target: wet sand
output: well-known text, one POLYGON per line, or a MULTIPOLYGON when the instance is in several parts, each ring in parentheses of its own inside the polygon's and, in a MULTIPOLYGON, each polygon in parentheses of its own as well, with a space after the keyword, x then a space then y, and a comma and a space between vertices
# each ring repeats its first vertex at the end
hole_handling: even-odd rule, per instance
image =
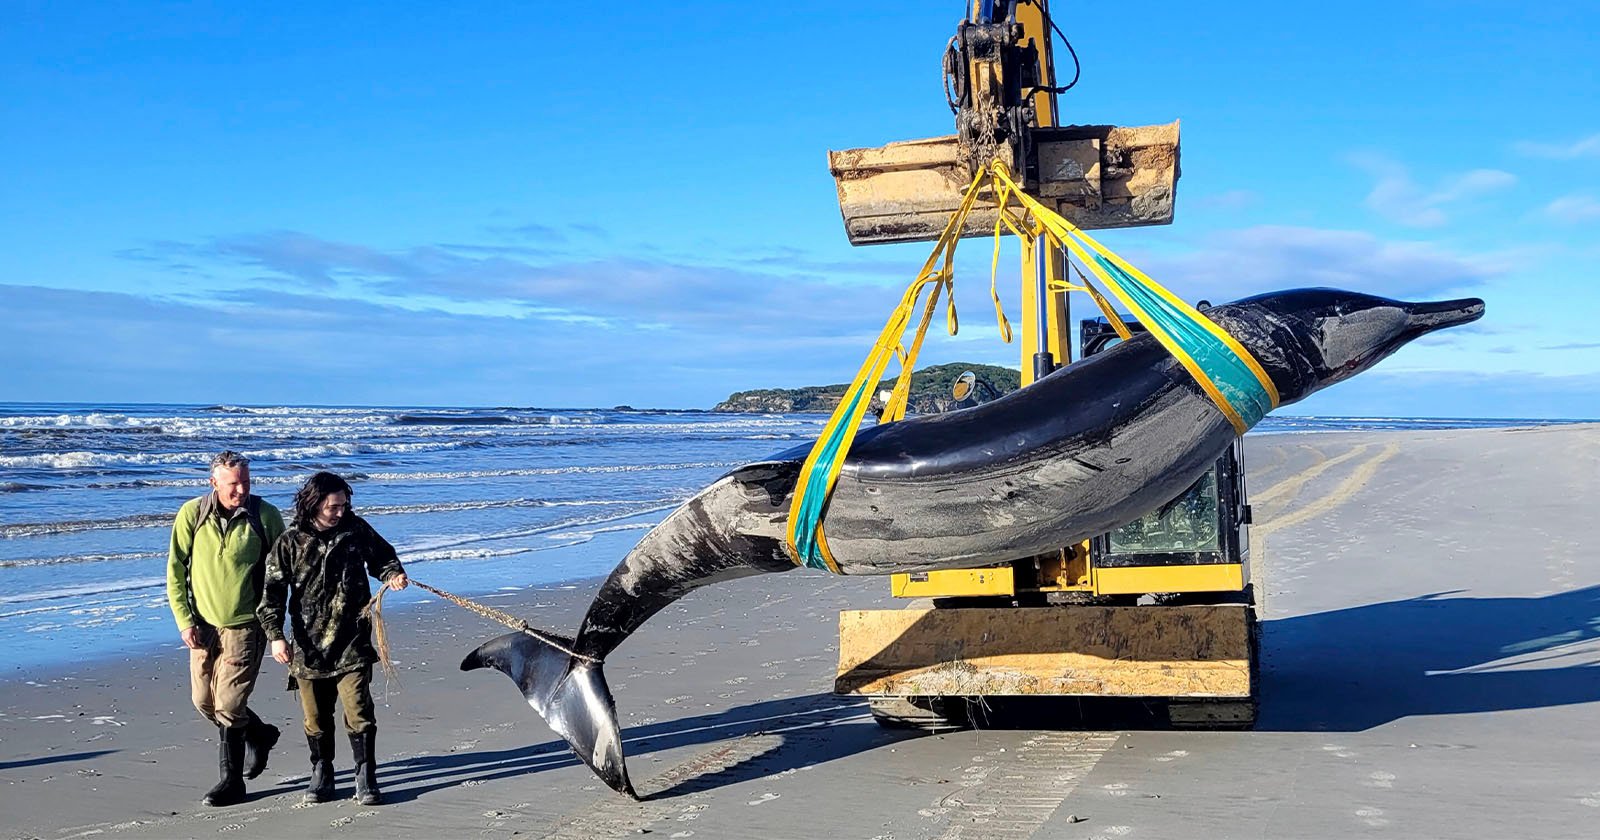
MULTIPOLYGON (((1186 837, 1595 837, 1600 820, 1600 600, 1600 560, 1589 539, 1600 498, 1600 425, 1534 429, 1291 435, 1251 438, 1247 444, 1256 582, 1264 617, 1261 721, 1254 732, 1185 732, 1123 722, 1114 728, 977 730, 930 736, 879 729, 860 700, 831 696, 838 609, 896 605, 884 579, 841 579, 804 571, 712 587, 670 607, 618 650, 607 665, 642 803, 614 794, 574 759, 499 672, 458 672, 460 657, 503 628, 411 589, 393 598, 387 615, 401 682, 379 698, 379 774, 388 802, 366 809, 349 801, 299 806, 307 765, 294 696, 282 690, 282 668, 268 661, 252 707, 286 733, 245 805, 209 810, 197 801, 215 779, 214 734, 188 706, 185 655, 177 645, 46 673, 0 672, 0 837, 415 837, 462 836, 735 838, 1186 837)), ((548 628, 571 632, 596 582, 568 590, 525 590, 486 601, 548 628)), ((339 792, 350 791, 348 748, 338 739, 339 792)))

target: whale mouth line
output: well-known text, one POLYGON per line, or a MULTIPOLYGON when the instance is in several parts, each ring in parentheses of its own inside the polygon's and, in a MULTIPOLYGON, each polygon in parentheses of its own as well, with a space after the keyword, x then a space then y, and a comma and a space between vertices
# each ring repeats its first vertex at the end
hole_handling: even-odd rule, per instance
POLYGON ((1433 302, 1409 303, 1404 307, 1408 317, 1408 325, 1413 329, 1425 332, 1461 325, 1475 321, 1483 316, 1485 309, 1484 300, 1477 298, 1464 298, 1452 300, 1433 302))

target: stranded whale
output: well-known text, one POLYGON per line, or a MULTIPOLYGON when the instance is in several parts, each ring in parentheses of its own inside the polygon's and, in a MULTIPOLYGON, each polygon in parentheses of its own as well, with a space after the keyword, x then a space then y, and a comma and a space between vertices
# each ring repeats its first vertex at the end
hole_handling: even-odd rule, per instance
MULTIPOLYGON (((1153 337, 1143 335, 1060 369, 1030 386, 979 406, 945 414, 918 416, 859 432, 821 518, 833 558, 843 574, 882 574, 990 564, 1048 551, 1121 526, 1177 496, 1201 476, 1237 435, 1235 428, 1186 371, 1153 337)), ((784 546, 790 499, 810 444, 734 470, 684 503, 641 539, 602 585, 574 638, 516 632, 489 641, 464 658, 462 670, 492 667, 511 676, 531 704, 611 788, 632 795, 612 699, 601 668, 605 657, 659 610, 697 588, 720 581, 797 568, 784 546)), ((1485 306, 1478 298, 1414 304, 1330 289, 1305 289, 1253 297, 1207 310, 1204 314, 1248 349, 1272 380, 1283 405, 1360 373, 1421 334, 1479 319, 1485 306)))

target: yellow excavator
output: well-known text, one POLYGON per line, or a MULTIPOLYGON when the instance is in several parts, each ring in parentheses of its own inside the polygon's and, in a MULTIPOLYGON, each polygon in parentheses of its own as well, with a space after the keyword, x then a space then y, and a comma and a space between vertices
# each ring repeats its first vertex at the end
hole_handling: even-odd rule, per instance
MULTIPOLYGON (((1096 697, 1140 699, 1177 727, 1246 728, 1255 722, 1259 626, 1247 567, 1249 510, 1244 489, 1241 446, 1237 441, 1208 474, 1178 498, 1114 532, 1051 552, 985 568, 893 575, 892 595, 914 600, 908 608, 841 612, 836 693, 867 696, 874 715, 883 725, 935 729, 969 726, 972 710, 1004 697, 1096 697)), ((828 153, 847 235, 853 245, 936 240, 942 235, 977 175, 997 159, 1016 177, 1024 191, 1083 230, 1171 223, 1179 171, 1178 123, 1135 127, 1061 124, 1057 96, 1077 81, 1056 87, 1053 52, 1057 37, 1072 53, 1045 0, 975 0, 946 48, 944 71, 947 100, 955 116, 956 134, 828 153)), ((1022 281, 1021 371, 1023 387, 1072 361, 1068 297, 1047 279, 1068 276, 1067 256, 1042 237, 1034 245, 1035 270, 1022 281)), ((1140 326, 1099 317, 1081 322, 1080 355, 1101 351, 1140 326)), ((994 236, 999 210, 991 192, 965 217, 960 236, 994 236)), ((953 396, 959 401, 974 384, 964 377, 953 396)))

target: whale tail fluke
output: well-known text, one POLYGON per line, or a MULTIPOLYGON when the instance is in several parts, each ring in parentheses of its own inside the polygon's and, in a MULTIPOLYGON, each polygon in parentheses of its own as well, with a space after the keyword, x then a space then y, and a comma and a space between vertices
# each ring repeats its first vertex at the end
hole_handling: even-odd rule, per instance
POLYGON ((467 655, 459 667, 464 671, 491 667, 508 675, 521 689, 530 706, 543 717, 550 727, 567 741, 573 752, 613 789, 638 799, 627 773, 614 703, 600 663, 571 656, 572 640, 551 636, 556 645, 525 632, 513 632, 489 641, 467 655))

